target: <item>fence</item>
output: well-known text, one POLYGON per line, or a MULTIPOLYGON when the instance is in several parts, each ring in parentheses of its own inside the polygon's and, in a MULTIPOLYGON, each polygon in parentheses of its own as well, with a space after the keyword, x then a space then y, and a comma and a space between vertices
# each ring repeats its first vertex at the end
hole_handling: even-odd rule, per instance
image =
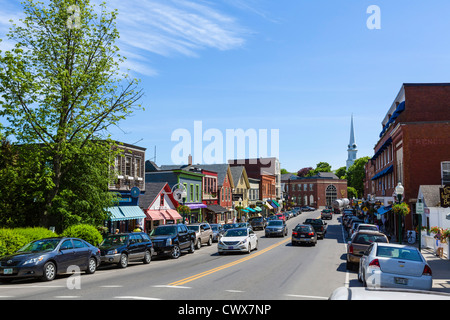
MULTIPOLYGON (((436 239, 434 239, 434 235, 429 235, 425 233, 422 233, 422 247, 425 248, 429 248, 434 250, 435 251, 437 249, 436 244, 436 239)), ((450 243, 448 242, 443 245, 444 249, 444 256, 448 259, 446 260, 450 260, 449 254, 450 248, 450 243)))

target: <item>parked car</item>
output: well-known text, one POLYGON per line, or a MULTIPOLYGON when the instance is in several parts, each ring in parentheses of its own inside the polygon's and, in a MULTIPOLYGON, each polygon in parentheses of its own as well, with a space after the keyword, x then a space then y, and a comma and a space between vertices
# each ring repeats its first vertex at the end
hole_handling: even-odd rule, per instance
POLYGON ((236 229, 237 228, 252 228, 251 224, 248 222, 241 222, 237 223, 236 229))
POLYGON ((379 229, 377 225, 372 224, 368 224, 362 223, 363 224, 358 224, 355 231, 357 232, 360 231, 368 230, 375 231, 379 231, 379 229))
POLYGON ((363 230, 354 234, 354 237, 348 242, 347 251, 347 269, 351 270, 354 266, 358 266, 361 257, 371 244, 375 242, 379 242, 388 243, 388 239, 386 235, 377 231, 363 230))
POLYGON ((101 255, 101 262, 104 264, 116 264, 122 268, 127 268, 129 261, 141 261, 145 264, 149 264, 151 261, 153 253, 153 245, 151 239, 146 233, 140 232, 134 233, 126 233, 110 235, 106 236, 99 246, 101 255))
POLYGON ((283 213, 280 213, 275 215, 276 216, 278 220, 286 221, 287 220, 285 215, 283 213))
POLYGON ((431 290, 432 286, 432 271, 425 259, 417 248, 404 245, 380 243, 375 242, 366 250, 361 258, 358 274, 358 278, 365 286, 376 287, 393 287, 409 289, 431 290))
POLYGON ((252 227, 253 230, 259 229, 264 230, 267 224, 267 222, 265 218, 261 217, 253 217, 249 219, 249 222, 252 227))
POLYGON ((257 249, 258 244, 258 240, 257 236, 251 228, 236 228, 236 229, 228 229, 220 240, 218 244, 218 253, 223 254, 227 252, 243 252, 250 253, 252 250, 257 249))
POLYGON ((223 234, 224 232, 223 226, 220 224, 210 224, 213 234, 212 240, 214 241, 212 242, 218 242, 218 241, 223 234))
POLYGON ((195 243, 196 249, 200 249, 202 245, 202 244, 206 244, 209 246, 213 245, 212 244, 213 238, 213 232, 210 225, 207 223, 194 223, 192 224, 187 225, 187 229, 194 231, 195 233, 195 243))
POLYGON ((318 236, 318 238, 322 238, 322 240, 325 236, 327 231, 327 223, 325 222, 321 219, 306 219, 304 223, 304 224, 308 224, 312 225, 316 232, 318 236))
POLYGON ((293 229, 292 234, 292 239, 291 241, 292 245, 296 245, 302 243, 308 243, 314 246, 315 245, 317 244, 317 234, 312 225, 299 224, 293 229))
POLYGON ((349 229, 348 233, 351 238, 353 235, 356 231, 356 230, 360 224, 364 224, 364 221, 360 222, 362 221, 356 220, 356 221, 352 223, 351 227, 349 229))
POLYGON ((333 291, 328 300, 380 300, 384 301, 397 300, 450 300, 450 294, 442 292, 433 291, 417 290, 394 288, 380 288, 340 287, 333 291))
POLYGON ((150 235, 153 245, 154 251, 156 255, 170 255, 171 258, 176 259, 180 257, 182 250, 187 250, 192 254, 195 250, 195 232, 190 230, 183 224, 172 224, 168 225, 161 225, 151 231, 150 235))
POLYGON ((354 222, 364 223, 364 220, 361 219, 357 217, 353 217, 348 220, 347 219, 347 223, 345 227, 346 227, 347 232, 350 232, 351 226, 352 226, 354 222))
POLYGON ((11 255, 3 256, 0 260, 0 282, 8 282, 15 279, 26 278, 39 278, 44 281, 50 281, 54 280, 57 274, 67 273, 70 266, 77 266, 88 274, 94 274, 100 262, 100 250, 96 247, 81 239, 64 237, 60 238, 48 238, 32 241, 11 255))
POLYGON ((238 226, 238 224, 236 223, 227 223, 229 224, 224 224, 223 227, 224 232, 225 232, 229 229, 237 228, 238 226))
POLYGON ((277 236, 281 236, 283 237, 287 235, 287 227, 284 220, 270 220, 265 230, 265 235, 266 237, 277 236))
POLYGON ((331 220, 332 218, 332 211, 329 209, 326 209, 322 210, 321 214, 321 218, 324 220, 325 219, 331 220))
POLYGON ((308 206, 304 206, 302 207, 301 208, 301 209, 303 212, 308 211, 315 211, 316 209, 312 207, 308 206))

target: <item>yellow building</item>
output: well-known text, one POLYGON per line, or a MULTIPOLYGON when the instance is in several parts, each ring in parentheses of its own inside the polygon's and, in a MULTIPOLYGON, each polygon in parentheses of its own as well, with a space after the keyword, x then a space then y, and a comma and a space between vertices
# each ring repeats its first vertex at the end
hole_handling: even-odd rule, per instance
POLYGON ((244 166, 237 166, 235 167, 230 167, 231 172, 235 187, 233 191, 233 204, 235 209, 238 208, 235 213, 236 217, 236 221, 241 221, 245 218, 246 222, 248 218, 248 212, 247 208, 249 204, 249 195, 250 185, 246 171, 244 166))

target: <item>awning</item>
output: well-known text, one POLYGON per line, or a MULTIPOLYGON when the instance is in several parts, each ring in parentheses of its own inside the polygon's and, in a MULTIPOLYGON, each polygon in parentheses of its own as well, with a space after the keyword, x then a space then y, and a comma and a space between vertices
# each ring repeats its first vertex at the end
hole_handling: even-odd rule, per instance
POLYGON ((267 201, 266 200, 266 205, 267 205, 269 209, 274 209, 271 204, 267 201))
POLYGON ((384 214, 388 212, 392 209, 392 206, 386 206, 388 207, 383 206, 381 207, 377 210, 377 214, 381 214, 380 215, 384 214))
POLYGON ((257 206, 253 209, 258 212, 262 212, 262 209, 259 207, 257 206))
POLYGON ((163 216, 159 210, 147 210, 146 213, 147 217, 145 218, 148 220, 165 220, 165 217, 163 216))
POLYGON ((273 208, 276 208, 281 206, 274 200, 270 200, 270 202, 273 208))
POLYGON ((207 206, 206 210, 213 211, 211 212, 218 213, 223 213, 228 212, 228 209, 225 208, 219 205, 207 205, 207 206))
POLYGON ((392 142, 393 141, 391 137, 389 137, 384 143, 377 151, 374 155, 371 160, 375 160, 378 156, 382 154, 382 153, 392 142))
POLYGON ((192 204, 186 204, 186 207, 187 205, 190 209, 194 209, 207 208, 207 205, 206 205, 202 203, 196 203, 192 204))
POLYGON ((117 207, 113 207, 107 208, 107 209, 111 215, 110 214, 109 220, 114 221, 121 221, 130 220, 141 219, 146 218, 146 216, 142 209, 138 206, 115 206, 117 207))
POLYGON ((168 209, 170 210, 165 210, 166 213, 170 216, 171 216, 172 219, 168 219, 171 220, 181 220, 183 219, 181 215, 175 210, 173 209, 168 209))
POLYGON ((244 209, 239 210, 247 213, 249 212, 249 211, 245 209, 244 209))
POLYGON ((392 173, 393 171, 394 166, 392 165, 387 168, 381 171, 374 176, 371 180, 376 180, 387 174, 392 173))
POLYGON ((281 206, 276 200, 272 200, 273 204, 274 202, 277 207, 281 207, 281 206))
POLYGON ((249 212, 253 212, 253 213, 257 211, 252 208, 248 207, 244 209, 248 210, 249 212))

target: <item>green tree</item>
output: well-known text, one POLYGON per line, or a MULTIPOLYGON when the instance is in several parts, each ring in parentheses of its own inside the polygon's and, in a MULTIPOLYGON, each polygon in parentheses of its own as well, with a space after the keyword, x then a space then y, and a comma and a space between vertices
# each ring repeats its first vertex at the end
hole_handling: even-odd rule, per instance
POLYGON ((313 176, 317 175, 320 172, 331 172, 331 166, 329 163, 325 162, 321 162, 317 164, 316 169, 312 170, 310 170, 306 176, 310 177, 313 176))
MULTIPOLYGON (((111 162, 109 148, 99 148, 100 143, 94 142, 108 139, 107 128, 118 123, 135 110, 141 108, 138 102, 142 96, 142 91, 139 87, 139 81, 121 73, 119 68, 124 59, 120 54, 115 42, 119 36, 115 23, 117 11, 107 12, 104 4, 99 5, 100 13, 96 14, 94 8, 88 0, 50 0, 47 6, 33 0, 25 0, 23 4, 25 17, 20 25, 13 24, 7 36, 16 43, 14 48, 5 52, 0 52, 0 91, 2 95, 0 101, 0 113, 8 122, 4 127, 5 136, 12 136, 22 145, 38 145, 43 173, 40 180, 46 183, 40 190, 41 194, 38 200, 39 208, 40 225, 48 226, 50 215, 57 217, 68 216, 67 212, 70 202, 81 193, 72 188, 76 174, 84 170, 83 165, 92 165, 81 158, 88 157, 92 161, 104 158, 111 162), (91 158, 97 152, 95 159, 91 158)), ((108 172, 108 168, 91 168, 87 172, 103 170, 108 172)), ((97 201, 92 205, 102 206, 105 201, 97 201)), ((78 204, 88 208, 87 202, 78 204)), ((102 184, 103 192, 107 187, 102 184)), ((83 178, 90 180, 87 174, 83 178)), ((94 188, 95 182, 89 185, 94 188)))
POLYGON ((353 187, 347 187, 348 198, 350 199, 355 198, 357 199, 358 198, 358 194, 357 190, 353 187))
POLYGON ((356 160, 353 165, 349 167, 347 174, 348 187, 352 187, 356 190, 359 197, 362 197, 364 194, 364 190, 365 168, 365 164, 369 161, 370 157, 366 156, 368 157, 363 157, 356 160))
POLYGON ((346 166, 342 166, 344 167, 341 167, 335 171, 336 176, 341 179, 346 179, 346 177, 347 171, 346 166))

